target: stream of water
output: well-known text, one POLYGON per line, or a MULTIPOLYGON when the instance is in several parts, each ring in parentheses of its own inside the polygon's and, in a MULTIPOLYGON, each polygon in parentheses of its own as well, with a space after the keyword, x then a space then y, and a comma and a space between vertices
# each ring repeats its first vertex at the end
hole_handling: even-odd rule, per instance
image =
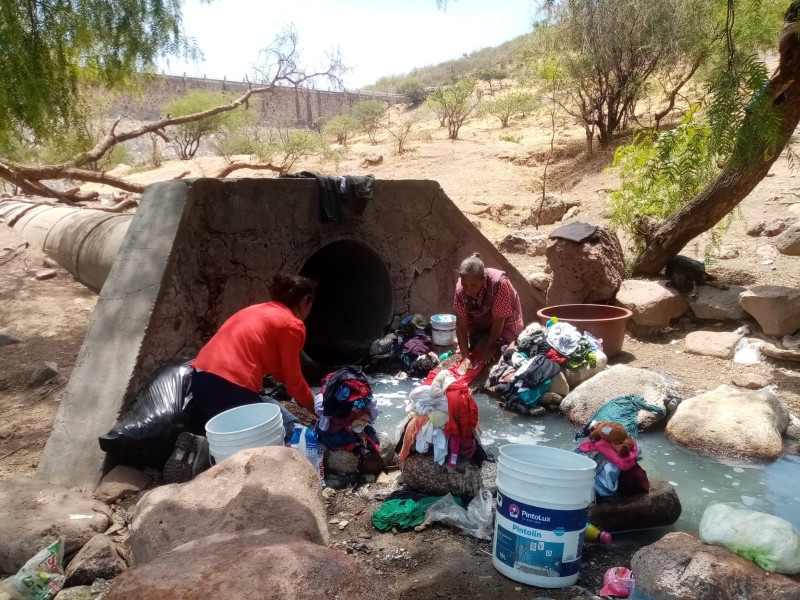
MULTIPOLYGON (((673 529, 684 531, 697 531, 700 519, 706 507, 712 502, 740 502, 751 508, 784 518, 800 530, 800 456, 786 455, 769 464, 719 460, 698 454, 672 443, 662 431, 640 433, 641 465, 648 473, 669 481, 677 490, 683 508, 681 516, 673 529)), ((574 437, 578 430, 557 412, 543 417, 524 417, 501 410, 496 400, 485 394, 477 394, 475 398, 478 405, 484 443, 496 454, 500 446, 509 443, 533 443, 569 450, 576 448, 574 437)), ((399 436, 398 427, 406 420, 405 397, 421 381, 412 379, 397 380, 387 375, 372 378, 372 387, 381 413, 375 428, 396 440, 399 436)))

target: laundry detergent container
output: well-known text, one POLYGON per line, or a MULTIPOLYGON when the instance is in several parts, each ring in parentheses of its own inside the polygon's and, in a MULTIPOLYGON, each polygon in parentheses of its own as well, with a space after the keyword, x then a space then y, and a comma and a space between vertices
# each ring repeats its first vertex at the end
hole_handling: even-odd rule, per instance
POLYGON ((456 315, 448 314, 437 314, 432 316, 430 321, 432 333, 432 341, 434 345, 441 346, 449 346, 455 343, 456 333, 456 315))

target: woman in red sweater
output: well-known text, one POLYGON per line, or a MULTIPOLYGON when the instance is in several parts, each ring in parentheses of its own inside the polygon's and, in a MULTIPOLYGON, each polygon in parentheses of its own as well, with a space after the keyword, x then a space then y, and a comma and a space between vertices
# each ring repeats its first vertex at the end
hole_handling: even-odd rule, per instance
POLYGON ((288 393, 300 404, 313 412, 313 394, 301 372, 300 353, 305 343, 306 331, 303 321, 310 312, 314 297, 314 290, 312 282, 304 277, 276 274, 269 287, 272 301, 247 307, 232 315, 201 350, 192 365, 193 369, 191 385, 192 398, 187 409, 201 417, 203 426, 210 419, 220 413, 238 406, 261 402, 259 394, 264 376, 269 375, 286 386, 288 393))
MULTIPOLYGON (((303 321, 310 313, 314 297, 313 283, 304 277, 275 274, 269 287, 272 301, 247 307, 232 315, 201 350, 192 365, 191 386, 191 397, 184 411, 184 416, 188 428, 198 434, 205 434, 205 424, 216 415, 235 407, 262 402, 259 393, 264 375, 272 375, 275 380, 284 384, 289 394, 300 404, 313 413, 313 393, 301 373, 300 354, 306 340, 306 330, 303 321)), ((179 435, 174 452, 164 467, 164 482, 185 482, 209 466, 207 439, 187 432, 179 435)))

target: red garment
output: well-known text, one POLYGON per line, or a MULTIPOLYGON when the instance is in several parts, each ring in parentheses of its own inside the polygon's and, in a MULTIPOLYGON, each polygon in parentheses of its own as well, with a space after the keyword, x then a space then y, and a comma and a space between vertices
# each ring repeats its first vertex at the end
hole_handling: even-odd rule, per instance
POLYGON ((289 394, 299 403, 313 410, 313 395, 301 372, 300 365, 300 352, 305 342, 306 332, 304 324, 284 305, 275 301, 247 307, 232 315, 201 350, 191 366, 201 371, 208 372, 223 378, 230 382, 255 392, 261 389, 263 376, 269 374, 285 385, 289 394))
POLYGON ((546 354, 545 357, 559 364, 564 364, 566 361, 565 357, 564 357, 554 349, 550 349, 546 354))
POLYGON ((352 379, 344 381, 344 385, 350 388, 351 391, 349 401, 354 402, 359 399, 366 398, 371 394, 370 386, 366 383, 359 380, 352 379))
POLYGON ((448 400, 448 408, 449 418, 444 428, 445 435, 450 436, 456 435, 462 438, 472 438, 474 429, 478 427, 478 410, 477 405, 473 397, 469 391, 468 385, 462 382, 457 382, 449 385, 445 393, 448 400))

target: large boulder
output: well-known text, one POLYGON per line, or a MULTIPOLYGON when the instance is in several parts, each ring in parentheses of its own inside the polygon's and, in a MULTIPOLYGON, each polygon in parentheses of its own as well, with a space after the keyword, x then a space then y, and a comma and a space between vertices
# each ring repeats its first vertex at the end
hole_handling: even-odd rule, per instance
POLYGON ((437 464, 430 455, 411 454, 401 465, 401 470, 405 484, 423 493, 436 496, 448 494, 472 496, 478 492, 481 487, 489 487, 493 476, 497 476, 494 463, 484 462, 481 467, 471 464, 463 469, 451 469, 445 466, 437 464))
POLYGON ((579 206, 578 202, 570 200, 565 200, 560 194, 551 192, 545 194, 544 200, 539 196, 532 202, 530 222, 534 226, 548 225, 553 224, 561 220, 570 208, 579 206))
POLYGON ((653 370, 630 367, 623 365, 616 365, 606 369, 570 392, 561 403, 560 408, 572 424, 581 426, 588 422, 600 408, 610 400, 623 396, 634 395, 642 397, 645 401, 662 409, 665 413, 661 415, 645 410, 639 410, 637 418, 640 430, 650 429, 666 418, 666 413, 674 408, 681 399, 688 396, 692 393, 682 384, 668 375, 653 370))
POLYGON ((800 256, 800 223, 795 223, 789 227, 775 239, 776 248, 783 254, 793 256, 800 256))
POLYGON ((696 536, 681 532, 672 532, 652 544, 641 549, 633 556, 631 565, 636 577, 636 590, 651 598, 662 600, 732 600, 736 599, 759 600, 795 600, 800 597, 800 584, 785 575, 765 572, 751 561, 736 555, 721 547, 703 544, 696 536))
POLYGON ((283 534, 260 530, 234 533, 217 533, 182 545, 163 555, 156 561, 127 570, 115 580, 105 600, 192 600, 206 598, 297 600, 327 600, 331 598, 354 600, 370 600, 393 597, 392 593, 374 571, 358 560, 344 553, 311 543, 287 532, 283 534))
POLYGON ((641 493, 619 496, 607 501, 597 502, 590 507, 588 519, 590 523, 604 530, 612 532, 636 529, 643 529, 666 526, 674 524, 680 516, 682 509, 678 494, 674 487, 664 480, 649 475, 650 489, 649 493, 641 493))
POLYGON ((131 562, 137 565, 146 563, 187 542, 216 533, 241 532, 263 529, 324 545, 328 543, 327 519, 318 474, 304 456, 291 448, 273 446, 240 451, 187 483, 163 486, 150 491, 138 502, 131 528, 131 562))
POLYGON ((71 586, 82 585, 90 585, 97 579, 112 580, 123 571, 127 569, 127 564, 120 556, 114 544, 106 535, 98 534, 87 543, 68 564, 65 571, 67 585, 71 586))
POLYGON ((498 249, 502 252, 510 254, 522 254, 530 256, 544 256, 547 246, 547 234, 532 228, 526 228, 519 231, 513 232, 505 236, 498 244, 498 249))
POLYGON ((76 492, 33 478, 16 478, 3 481, 0 487, 0 573, 14 573, 38 552, 59 537, 64 540, 65 554, 71 554, 80 549, 94 536, 105 531, 108 527, 111 515, 109 507, 103 503, 76 492))
POLYGON ((699 330, 688 333, 685 339, 685 349, 686 353, 704 356, 714 357, 727 360, 733 358, 736 345, 743 336, 741 334, 733 332, 699 330))
POLYGON ((747 314, 741 306, 739 300, 739 296, 746 288, 736 285, 732 285, 726 290, 721 289, 710 286, 702 285, 697 288, 697 298, 688 302, 695 316, 700 319, 719 320, 740 320, 746 318, 747 314))
POLYGON ((552 278, 547 291, 547 304, 551 306, 563 304, 584 303, 602 303, 612 300, 623 282, 625 269, 623 251, 617 236, 609 229, 599 227, 596 235, 590 240, 580 243, 557 238, 550 241, 546 251, 547 261, 552 273, 552 278))
POLYGON ((687 299, 673 288, 667 287, 665 281, 625 280, 622 284, 616 296, 616 303, 620 306, 627 308, 633 312, 632 320, 635 326, 661 328, 666 327, 672 319, 679 317, 685 313, 688 308, 687 299))
POLYGON ((673 441, 698 451, 718 455, 758 459, 774 459, 780 457, 783 451, 782 436, 789 424, 789 412, 781 400, 771 392, 744 390, 727 385, 722 385, 712 390, 688 399, 681 403, 668 423, 666 429, 667 436, 673 441))
POLYGON ((782 336, 794 334, 800 327, 800 289, 782 286, 763 285, 751 287, 740 294, 740 303, 744 310, 754 317, 766 335, 782 336))

